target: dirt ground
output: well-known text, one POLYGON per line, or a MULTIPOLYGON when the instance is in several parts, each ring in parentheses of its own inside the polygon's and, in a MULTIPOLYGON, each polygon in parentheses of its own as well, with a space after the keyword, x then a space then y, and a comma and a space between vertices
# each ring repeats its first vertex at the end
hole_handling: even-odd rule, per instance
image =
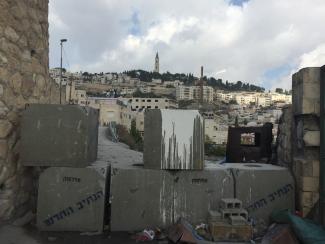
MULTIPOLYGON (((40 232, 35 228, 31 226, 25 227, 17 227, 9 225, 5 225, 0 227, 0 243, 3 244, 76 244, 121 244, 119 243, 128 244, 132 244, 137 242, 132 239, 130 234, 125 232, 120 232, 108 233, 100 235, 91 235, 93 236, 81 235, 80 233, 68 232, 40 232)), ((154 241, 150 242, 154 244, 167 243, 163 242, 154 241)))

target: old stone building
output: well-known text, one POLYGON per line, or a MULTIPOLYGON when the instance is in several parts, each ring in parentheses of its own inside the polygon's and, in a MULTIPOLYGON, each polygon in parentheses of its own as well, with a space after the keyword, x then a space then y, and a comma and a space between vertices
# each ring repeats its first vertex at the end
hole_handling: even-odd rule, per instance
MULTIPOLYGON (((7 220, 15 216, 22 215, 32 207, 32 195, 36 188, 33 182, 33 175, 37 174, 34 168, 23 167, 20 162, 19 154, 20 122, 20 115, 26 104, 31 103, 53 103, 57 102, 58 92, 57 88, 49 79, 49 74, 48 65, 49 61, 48 28, 48 0, 0 0, 0 221, 7 220)), ((30 138, 31 144, 34 138, 30 138)))

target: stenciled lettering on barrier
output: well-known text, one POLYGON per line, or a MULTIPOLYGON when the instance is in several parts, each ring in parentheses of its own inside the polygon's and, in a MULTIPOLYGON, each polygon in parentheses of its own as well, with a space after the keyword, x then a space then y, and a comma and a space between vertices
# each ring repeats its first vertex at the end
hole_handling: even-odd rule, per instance
POLYGON ((280 198, 286 195, 295 188, 290 184, 288 184, 284 186, 269 194, 264 198, 260 199, 256 201, 252 204, 247 207, 247 210, 250 211, 254 211, 263 207, 265 207, 265 206, 279 198, 280 198))
POLYGON ((77 213, 77 212, 82 210, 84 207, 89 205, 96 201, 102 197, 103 197, 103 192, 102 190, 92 194, 85 198, 80 201, 76 202, 73 206, 70 206, 62 210, 43 221, 46 224, 44 225, 50 226, 54 224, 54 223, 72 215, 73 214, 77 213))

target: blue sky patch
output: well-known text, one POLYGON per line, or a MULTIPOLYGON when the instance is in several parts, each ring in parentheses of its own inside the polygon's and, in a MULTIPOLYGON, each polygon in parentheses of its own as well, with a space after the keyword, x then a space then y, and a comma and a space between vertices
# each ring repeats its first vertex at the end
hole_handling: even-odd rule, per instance
POLYGON ((244 3, 250 1, 248 0, 230 0, 230 4, 238 6, 242 6, 243 4, 244 3))
POLYGON ((139 17, 139 13, 136 11, 134 11, 132 15, 130 21, 131 19, 131 27, 129 29, 129 33, 136 36, 140 34, 141 33, 141 29, 139 17))

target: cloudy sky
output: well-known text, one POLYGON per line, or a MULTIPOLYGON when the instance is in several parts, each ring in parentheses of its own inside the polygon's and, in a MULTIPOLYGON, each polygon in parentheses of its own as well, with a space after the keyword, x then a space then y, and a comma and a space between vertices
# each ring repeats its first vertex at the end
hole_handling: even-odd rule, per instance
POLYGON ((64 44, 64 66, 73 71, 108 72, 121 72, 125 70, 136 69, 153 70, 155 52, 159 51, 161 72, 193 73, 198 76, 201 64, 205 69, 205 74, 233 82, 239 80, 265 86, 268 90, 276 87, 291 88, 291 75, 301 67, 312 66, 319 66, 325 64, 325 33, 323 25, 325 21, 325 0, 159 0, 50 0, 49 14, 50 30, 50 67, 59 67, 60 59, 59 39, 67 38, 68 42, 64 44))

